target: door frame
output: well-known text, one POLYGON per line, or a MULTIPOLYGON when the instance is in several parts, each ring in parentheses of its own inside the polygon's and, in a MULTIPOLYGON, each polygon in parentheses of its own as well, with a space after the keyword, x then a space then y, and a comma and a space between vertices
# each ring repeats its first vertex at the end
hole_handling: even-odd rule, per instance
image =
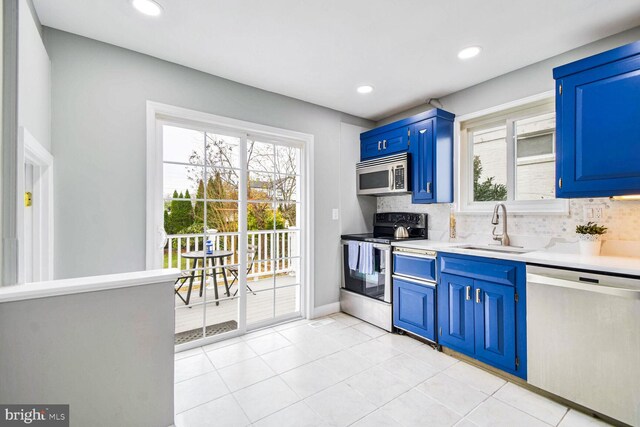
POLYGON ((20 126, 18 132, 18 164, 21 168, 17 176, 17 227, 18 249, 18 283, 24 283, 26 275, 24 258, 25 240, 24 225, 25 211, 24 196, 25 190, 24 165, 29 164, 33 165, 33 193, 39 195, 38 200, 32 205, 34 230, 33 236, 39 236, 39 242, 33 245, 35 256, 32 262, 32 276, 34 282, 52 280, 54 276, 54 226, 53 193, 53 166, 54 158, 25 127, 20 126))
MULTIPOLYGON (((162 209, 158 206, 162 198, 162 167, 163 157, 162 148, 158 142, 162 131, 161 122, 170 121, 174 123, 194 123, 209 127, 227 129, 232 132, 238 132, 296 141, 302 145, 301 166, 301 255, 301 305, 300 310, 303 317, 309 318, 313 315, 314 299, 314 241, 313 170, 314 136, 310 134, 234 119, 147 100, 146 110, 147 114, 147 131, 146 244, 146 270, 162 269, 162 258, 157 256, 157 249, 164 238, 161 228, 163 223, 162 209)), ((240 321, 236 332, 193 341, 194 345, 182 344, 177 349, 182 350, 248 332, 245 322, 246 298, 246 288, 240 287, 240 321)), ((246 234, 246 226, 241 223, 246 221, 246 197, 240 199, 239 207, 240 235, 246 234)), ((245 248, 240 246, 240 260, 246 259, 245 248)), ((268 325, 261 323, 251 324, 251 329, 257 329, 268 325)), ((241 268, 241 281, 246 281, 245 269, 241 268)), ((240 162, 246 162, 246 158, 242 153, 240 162)))

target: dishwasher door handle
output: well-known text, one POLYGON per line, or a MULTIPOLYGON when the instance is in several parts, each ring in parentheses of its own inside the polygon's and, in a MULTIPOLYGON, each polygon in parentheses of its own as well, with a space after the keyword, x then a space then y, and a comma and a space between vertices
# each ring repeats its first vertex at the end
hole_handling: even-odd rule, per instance
POLYGON ((630 299, 635 299, 640 300, 640 289, 634 289, 602 284, 595 284, 579 281, 575 281, 551 277, 532 273, 527 273, 527 284, 553 286, 573 289, 591 292, 622 297, 630 299))

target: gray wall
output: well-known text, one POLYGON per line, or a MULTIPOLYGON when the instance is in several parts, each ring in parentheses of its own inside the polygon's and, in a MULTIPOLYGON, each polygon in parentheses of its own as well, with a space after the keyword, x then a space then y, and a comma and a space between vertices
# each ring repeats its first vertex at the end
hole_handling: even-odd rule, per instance
POLYGON ((342 234, 371 232, 373 216, 376 211, 376 198, 369 196, 356 196, 357 189, 356 172, 356 163, 360 161, 360 133, 365 132, 368 128, 343 123, 341 127, 340 183, 340 229, 342 234))
POLYGON ((141 270, 145 269, 146 101, 150 100, 214 114, 307 133, 315 135, 315 306, 337 302, 338 296, 339 270, 336 265, 339 255, 339 222, 331 220, 331 209, 339 207, 339 175, 334 171, 339 152, 341 121, 367 126, 372 123, 342 113, 237 83, 117 47, 45 27, 45 43, 52 63, 52 153, 55 158, 55 278, 65 278, 141 270))
POLYGON ((20 126, 24 126, 45 149, 50 150, 50 133, 51 117, 50 106, 51 102, 50 75, 50 62, 39 31, 39 23, 30 8, 28 0, 20 0, 19 5, 19 32, 18 95, 19 99, 18 106, 18 122, 20 126))
POLYGON ((0 328, 0 403, 49 403, 70 404, 71 426, 167 426, 173 424, 174 386, 174 316, 167 316, 174 307, 173 281, 109 290, 10 302, 0 303, 0 324, 12 326, 0 328))
MULTIPOLYGON (((554 89, 554 81, 552 77, 552 68, 561 65, 620 46, 640 39, 640 26, 632 29, 600 40, 503 75, 479 84, 440 98, 444 109, 453 113, 458 116, 482 110, 494 106, 520 99, 554 89)), ((378 121, 377 125, 389 123, 432 108, 424 104, 378 121)))

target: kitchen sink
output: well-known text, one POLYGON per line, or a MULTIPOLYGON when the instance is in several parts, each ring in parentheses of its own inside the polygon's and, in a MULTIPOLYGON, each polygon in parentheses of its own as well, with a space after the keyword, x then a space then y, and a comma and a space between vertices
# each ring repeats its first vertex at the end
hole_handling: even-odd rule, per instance
POLYGON ((456 247, 462 249, 475 250, 484 251, 514 254, 522 254, 530 252, 532 250, 514 246, 483 245, 463 245, 456 247))

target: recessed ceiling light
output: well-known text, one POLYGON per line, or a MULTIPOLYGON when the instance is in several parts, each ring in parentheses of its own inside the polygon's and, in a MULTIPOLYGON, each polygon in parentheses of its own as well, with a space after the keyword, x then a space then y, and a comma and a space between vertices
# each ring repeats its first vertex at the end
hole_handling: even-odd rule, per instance
POLYGON ((159 16, 162 12, 162 8, 159 3, 152 0, 132 0, 132 4, 135 9, 144 14, 150 16, 159 16))
POLYGON ((458 54, 458 58, 463 60, 472 58, 476 56, 481 52, 481 48, 477 46, 472 46, 462 49, 458 54))
POLYGON ((372 92, 373 91, 373 87, 369 85, 362 85, 357 88, 357 92, 361 94, 367 94, 372 92))

